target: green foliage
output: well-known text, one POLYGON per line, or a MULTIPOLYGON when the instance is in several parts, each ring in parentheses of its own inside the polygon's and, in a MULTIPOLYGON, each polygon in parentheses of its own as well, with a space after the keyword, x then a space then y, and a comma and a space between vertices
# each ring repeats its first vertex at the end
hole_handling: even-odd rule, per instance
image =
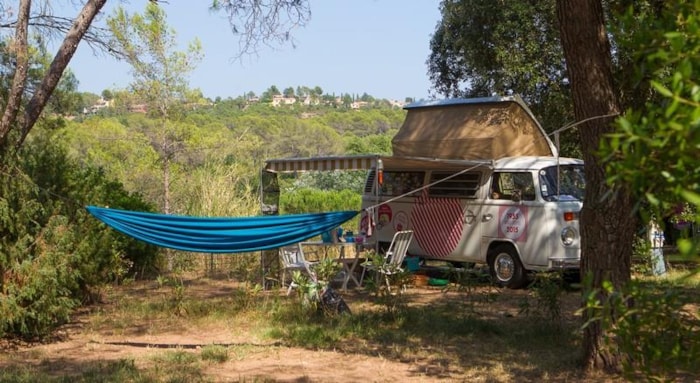
POLYGON ((536 274, 533 282, 529 287, 529 293, 535 300, 534 307, 526 302, 521 308, 521 312, 528 314, 533 314, 547 321, 556 326, 561 326, 562 319, 561 304, 562 295, 566 292, 563 273, 559 272, 536 274))
POLYGON ((392 152, 391 140, 393 136, 393 130, 388 134, 381 134, 358 137, 354 136, 347 139, 346 147, 346 151, 349 155, 372 154, 377 154, 390 155, 392 152))
POLYGON ((698 317, 699 313, 695 305, 688 305, 688 293, 673 286, 655 286, 633 281, 624 289, 615 291, 610 283, 603 283, 604 295, 595 290, 587 289, 585 310, 588 310, 591 321, 601 321, 610 332, 605 340, 607 346, 617 350, 624 356, 623 363, 625 376, 632 381, 643 378, 647 381, 684 381, 686 377, 695 376, 699 373, 697 360, 700 356, 700 321, 698 317), (606 297, 603 301, 599 300, 602 295, 606 297))
POLYGON ((168 311, 177 316, 185 316, 188 314, 188 310, 186 296, 186 287, 181 277, 177 276, 172 278, 167 278, 166 282, 170 288, 170 292, 166 296, 166 306, 168 311))
MULTIPOLYGON (((247 104, 228 99, 213 105, 185 111, 179 124, 187 133, 170 163, 170 193, 172 202, 171 213, 210 216, 254 215, 259 212, 258 192, 260 169, 266 159, 299 156, 382 153, 391 153, 391 138, 405 115, 404 110, 388 107, 343 111, 324 106, 308 107, 294 111, 262 104, 247 104)), ((110 116, 96 115, 77 121, 71 121, 57 130, 62 133, 57 138, 68 143, 70 157, 86 165, 102 168, 106 174, 122 182, 126 190, 144 195, 144 199, 155 205, 161 205, 163 198, 163 159, 159 150, 153 143, 151 131, 158 130, 157 122, 145 115, 116 111, 110 116)), ((297 182, 289 187, 293 189, 350 190, 360 194, 365 178, 364 172, 326 172, 300 175, 297 182)), ((115 100, 122 96, 115 92, 115 100)))
POLYGON ((641 275, 652 275, 654 268, 655 260, 653 256, 651 242, 646 238, 641 236, 637 236, 633 244, 632 267, 632 272, 641 275))
MULTIPOLYGON (((321 298, 323 293, 329 286, 331 281, 338 273, 343 266, 333 258, 328 257, 321 260, 312 266, 313 276, 308 276, 296 270, 292 276, 292 281, 297 287, 296 291, 304 309, 311 312, 317 312, 322 306, 321 298)), ((322 310, 323 314, 330 316, 335 316, 336 312, 329 310, 322 310)))
MULTIPOLYGON (((165 213, 171 213, 170 181, 173 171, 175 158, 186 149, 187 144, 192 138, 192 128, 181 122, 185 104, 194 104, 201 96, 198 92, 189 90, 187 76, 201 59, 201 46, 198 40, 192 41, 185 52, 176 51, 177 44, 174 30, 168 27, 165 12, 158 4, 149 1, 143 14, 130 15, 121 7, 116 10, 114 15, 108 19, 107 23, 114 37, 114 44, 117 50, 121 51, 132 68, 134 78, 131 87, 140 102, 146 104, 148 115, 154 119, 146 122, 141 130, 158 155, 162 173, 162 208, 165 213)), ((171 266, 170 255, 167 266, 171 266)))
MULTIPOLYGON (((19 257, 14 254, 8 254, 13 258, 2 267, 5 274, 2 281, 2 298, 0 302, 0 334, 11 333, 22 335, 26 337, 40 337, 48 334, 53 327, 68 320, 69 315, 78 302, 72 291, 78 291, 78 280, 80 275, 73 270, 77 265, 70 261, 76 240, 74 231, 67 223, 66 217, 53 216, 41 230, 36 233, 34 250, 23 244, 21 250, 34 252, 34 257, 19 257)), ((13 253, 20 249, 14 248, 13 253)))
POLYGON ((358 194, 362 193, 367 174, 366 171, 321 171, 317 172, 306 172, 301 174, 295 178, 290 188, 294 190, 309 188, 330 191, 340 191, 347 190, 358 194))
MULTIPOLYGON (((560 128, 574 119, 568 82, 565 78, 566 70, 556 17, 556 3, 552 1, 504 1, 495 6, 492 0, 461 0, 457 1, 442 1, 441 6, 442 19, 438 24, 430 42, 431 53, 428 62, 430 77, 438 92, 446 96, 480 97, 496 95, 520 94, 546 129, 550 131, 560 128)), ((576 147, 577 137, 570 132, 562 137, 568 146, 576 147)), ((571 149, 561 150, 570 156, 571 149)))
POLYGON ((355 136, 362 137, 386 134, 392 131, 398 130, 403 122, 406 113, 403 109, 387 108, 380 109, 367 109, 359 111, 353 110, 347 110, 326 112, 313 119, 318 121, 322 124, 331 127, 340 134, 345 134, 350 133, 355 136))
MULTIPOLYGON (((609 182, 628 185, 632 191, 645 200, 657 217, 665 216, 681 203, 686 202, 696 207, 700 205, 700 162, 696 161, 700 142, 700 87, 697 81, 697 70, 700 66, 700 0, 665 3, 660 14, 643 18, 632 7, 621 18, 624 27, 632 27, 642 22, 646 28, 639 29, 635 39, 623 41, 635 51, 636 77, 639 86, 652 89, 655 95, 653 99, 640 108, 629 110, 617 122, 617 131, 602 143, 601 154, 607 158, 609 182)), ((680 241, 679 248, 685 253, 693 252, 693 247, 686 241, 680 241)), ((693 220, 700 224, 700 216, 696 213, 693 220)))
POLYGON ((149 105, 150 112, 159 117, 166 118, 173 112, 172 108, 179 105, 191 95, 186 79, 186 74, 192 71, 201 59, 201 43, 197 40, 190 42, 185 52, 174 51, 177 46, 175 31, 168 26, 165 10, 157 4, 149 2, 146 6, 143 14, 130 15, 122 8, 118 8, 112 16, 108 19, 107 23, 114 37, 113 42, 118 50, 122 51, 133 70, 134 80, 132 87, 136 94, 149 105))
POLYGON ((137 197, 123 191, 119 184, 109 181, 102 172, 89 168, 80 168, 66 158, 66 152, 50 135, 39 130, 35 137, 25 145, 19 161, 7 155, 0 169, 0 274, 0 335, 9 334, 30 338, 46 336, 57 325, 66 321, 72 311, 80 302, 90 302, 98 297, 100 287, 108 282, 117 281, 133 270, 146 270, 155 258, 155 251, 107 228, 89 215, 83 207, 88 204, 100 204, 147 210, 148 206, 137 197))
POLYGON ((302 188, 302 189, 283 191, 280 198, 281 214, 336 211, 351 210, 359 210, 361 205, 361 195, 355 192, 348 190, 337 191, 302 188))
POLYGON ((362 266, 366 268, 368 275, 365 280, 365 289, 373 294, 377 297, 377 301, 384 307, 386 314, 390 316, 393 320, 400 320, 402 317, 407 307, 407 299, 404 293, 407 286, 411 283, 412 275, 408 270, 400 269, 400 265, 386 265, 385 255, 377 253, 373 251, 369 251, 366 255, 367 259, 362 266), (378 272, 382 269, 383 273, 378 272))

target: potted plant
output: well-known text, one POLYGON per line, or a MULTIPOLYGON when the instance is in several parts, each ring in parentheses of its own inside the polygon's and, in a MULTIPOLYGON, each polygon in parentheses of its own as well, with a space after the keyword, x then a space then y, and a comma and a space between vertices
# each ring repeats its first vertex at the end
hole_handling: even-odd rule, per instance
POLYGON ((675 207, 673 214, 669 217, 669 222, 673 224, 674 228, 681 231, 686 231, 691 225, 693 221, 694 222, 696 215, 695 207, 688 203, 683 203, 675 207))

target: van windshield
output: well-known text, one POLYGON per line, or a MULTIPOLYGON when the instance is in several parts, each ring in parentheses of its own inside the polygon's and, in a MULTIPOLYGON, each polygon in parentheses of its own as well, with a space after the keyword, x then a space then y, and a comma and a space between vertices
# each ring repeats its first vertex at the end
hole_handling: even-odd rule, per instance
POLYGON ((544 168, 539 171, 540 190, 545 201, 583 201, 585 193, 585 178, 583 165, 561 165, 544 168))

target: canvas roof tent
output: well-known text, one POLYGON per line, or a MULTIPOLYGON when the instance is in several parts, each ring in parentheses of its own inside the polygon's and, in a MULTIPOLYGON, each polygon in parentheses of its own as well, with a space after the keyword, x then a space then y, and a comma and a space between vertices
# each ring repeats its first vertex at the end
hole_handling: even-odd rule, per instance
POLYGON ((401 157, 425 157, 447 159, 476 160, 488 160, 506 157, 529 156, 557 156, 558 151, 532 113, 519 96, 455 99, 422 102, 406 105, 407 115, 399 131, 392 140, 393 155, 401 157))

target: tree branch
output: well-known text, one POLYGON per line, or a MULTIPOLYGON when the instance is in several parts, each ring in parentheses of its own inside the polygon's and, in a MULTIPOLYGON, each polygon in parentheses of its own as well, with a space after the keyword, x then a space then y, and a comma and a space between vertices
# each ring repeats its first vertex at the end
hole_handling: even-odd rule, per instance
POLYGON ((291 32, 295 28, 304 26, 311 16, 308 0, 249 0, 245 1, 235 0, 215 0, 210 8, 213 11, 225 11, 228 15, 231 28, 233 33, 242 35, 239 44, 240 49, 238 59, 247 54, 255 54, 260 44, 271 46, 270 41, 279 44, 292 41, 291 32))

